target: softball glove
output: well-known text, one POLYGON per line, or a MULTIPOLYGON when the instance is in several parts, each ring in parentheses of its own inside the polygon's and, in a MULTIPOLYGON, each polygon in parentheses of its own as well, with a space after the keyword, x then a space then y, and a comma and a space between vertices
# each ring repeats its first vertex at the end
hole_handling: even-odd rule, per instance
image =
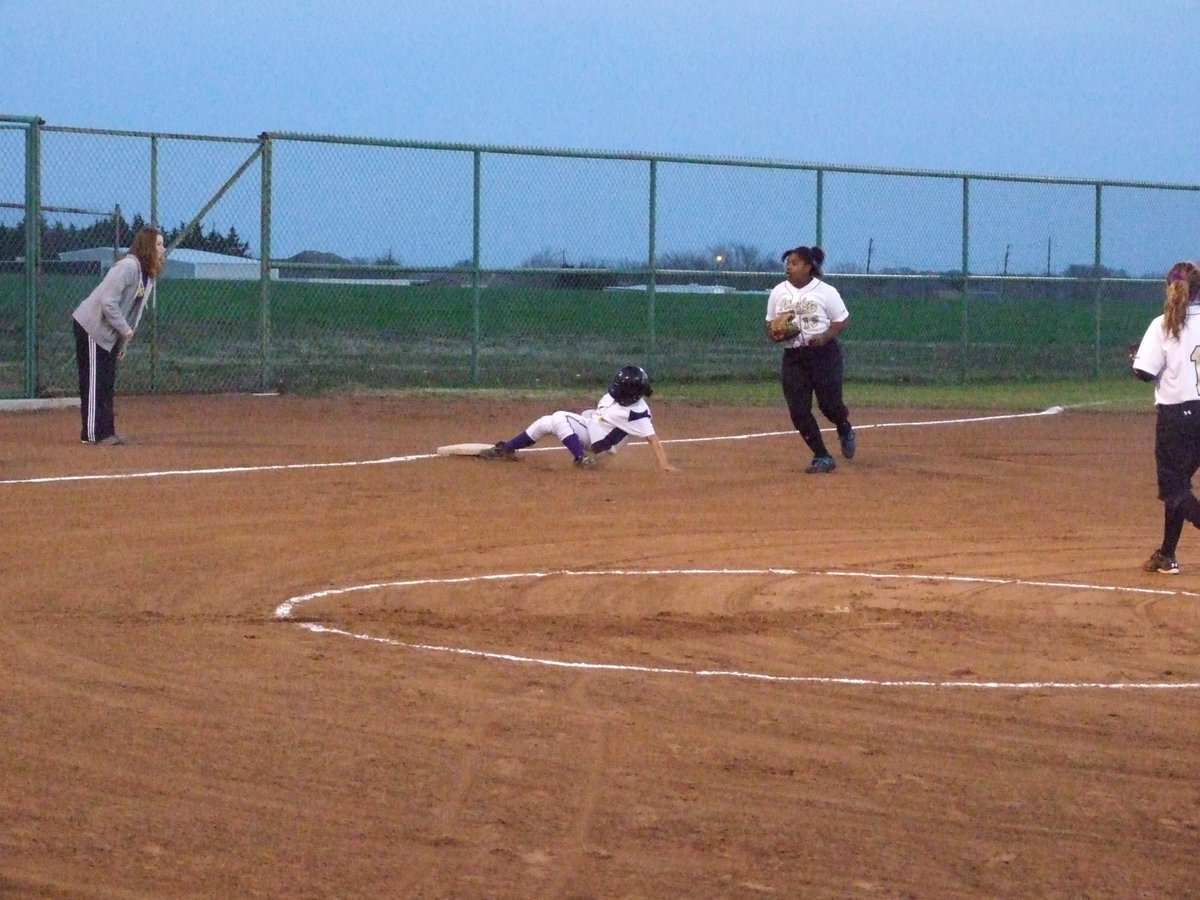
POLYGON ((791 339, 800 334, 800 328, 794 312, 789 311, 778 314, 770 320, 768 326, 771 339, 777 343, 791 339))

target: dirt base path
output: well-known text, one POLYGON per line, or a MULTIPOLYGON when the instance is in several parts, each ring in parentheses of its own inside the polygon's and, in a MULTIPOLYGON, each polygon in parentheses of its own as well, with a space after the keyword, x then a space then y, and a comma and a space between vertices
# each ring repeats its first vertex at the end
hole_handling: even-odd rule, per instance
POLYGON ((1185 531, 1178 578, 1140 571, 1161 534, 1152 460, 1153 416, 1074 411, 1022 418, 931 411, 855 410, 860 453, 828 477, 799 474, 807 454, 782 410, 655 406, 657 426, 680 473, 659 473, 646 446, 630 446, 600 471, 575 471, 559 447, 527 452, 518 464, 432 457, 438 444, 507 438, 548 408, 543 404, 425 399, 241 397, 118 398, 118 426, 132 442, 116 449, 79 446, 77 410, 0 415, 0 676, 0 898, 357 897, 1180 897, 1200 894, 1200 539, 1185 531))

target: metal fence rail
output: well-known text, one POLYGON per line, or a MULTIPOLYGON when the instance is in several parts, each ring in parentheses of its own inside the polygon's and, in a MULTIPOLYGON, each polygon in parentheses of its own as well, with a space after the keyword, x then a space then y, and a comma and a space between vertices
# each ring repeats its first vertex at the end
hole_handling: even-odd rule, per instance
POLYGON ((626 361, 640 362, 660 380, 757 379, 773 376, 777 355, 761 334, 766 292, 782 278, 779 252, 796 244, 820 244, 827 252, 826 276, 845 296, 853 321, 844 339, 852 379, 945 380, 1099 376, 1120 366, 1125 346, 1161 307, 1161 276, 1174 261, 1195 257, 1190 228, 1200 216, 1200 186, 825 165, 780 161, 415 142, 286 133, 237 138, 60 127, 33 117, 0 116, 0 297, 6 325, 0 336, 0 396, 72 394, 75 380, 69 313, 95 284, 109 259, 67 263, 49 241, 62 243, 101 223, 119 245, 123 223, 151 222, 175 234, 168 273, 121 370, 121 390, 165 392, 427 386, 595 385, 626 361), (187 241, 199 235, 240 239, 250 260, 197 259, 187 241))

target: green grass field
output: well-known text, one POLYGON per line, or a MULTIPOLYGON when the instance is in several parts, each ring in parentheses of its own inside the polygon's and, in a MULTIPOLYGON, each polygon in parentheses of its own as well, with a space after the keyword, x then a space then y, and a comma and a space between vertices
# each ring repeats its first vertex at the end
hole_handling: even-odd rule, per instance
MULTIPOLYGON (((1152 387, 1133 378, 1123 376, 1119 378, 1030 381, 975 382, 962 384, 891 384, 848 380, 846 390, 848 401, 861 407, 894 408, 998 409, 1017 411, 1038 411, 1057 406, 1105 411, 1145 411, 1153 408, 1152 387)), ((781 401, 780 387, 776 381, 754 384, 672 385, 665 389, 673 397, 696 403, 718 405, 778 405, 781 401)))
MULTIPOLYGON (((265 316, 258 282, 166 280, 159 287, 158 307, 145 317, 137 341, 122 366, 121 387, 129 391, 166 391, 384 389, 453 387, 558 388, 604 382, 616 365, 634 361, 682 389, 771 383, 779 353, 763 336, 764 294, 657 294, 653 301, 645 292, 508 287, 479 290, 438 284, 406 286, 272 282, 265 316)), ((889 386, 979 386, 1078 380, 1085 384, 1124 374, 1125 348, 1160 310, 1159 301, 1105 300, 1088 287, 1075 299, 963 297, 953 294, 913 298, 846 289, 853 322, 845 337, 848 378, 884 398, 889 386)), ((39 394, 72 393, 75 379, 69 312, 95 285, 95 277, 48 274, 42 278, 37 337, 39 394)), ((0 275, 0 393, 22 390, 25 348, 23 282, 18 275, 0 275)))
MULTIPOLYGON (((1004 381, 957 384, 893 384, 847 379, 846 394, 848 405, 866 408, 979 409, 1014 411, 1041 411, 1054 406, 1103 412, 1152 411, 1153 407, 1152 387, 1133 378, 1123 376, 1100 379, 1060 379, 1045 381, 1004 381)), ((668 379, 656 381, 656 396, 666 400, 704 406, 750 406, 777 407, 783 402, 778 380, 772 378, 764 381, 724 381, 677 383, 668 379)), ((390 392, 422 396, 475 397, 499 396, 508 399, 557 399, 563 396, 564 388, 551 387, 534 389, 417 388, 390 392)), ((569 392, 589 398, 607 385, 602 380, 594 385, 577 386, 569 392)))

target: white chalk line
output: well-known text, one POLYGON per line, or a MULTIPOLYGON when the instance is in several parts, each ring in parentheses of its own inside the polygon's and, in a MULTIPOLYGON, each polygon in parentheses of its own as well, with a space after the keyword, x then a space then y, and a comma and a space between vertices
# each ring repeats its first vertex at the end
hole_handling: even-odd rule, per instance
POLYGON ((213 468, 135 472, 36 477, 20 479, 0 480, 0 485, 35 484, 156 478, 176 476, 196 476, 292 470, 355 467, 392 464, 439 457, 435 454, 419 454, 369 460, 334 462, 254 465, 213 468))
POLYGON ((292 616, 297 607, 311 600, 389 588, 464 584, 491 581, 561 577, 697 576, 765 575, 907 580, 1055 588, 1176 597, 1200 598, 1196 592, 1079 583, 958 575, 878 573, 832 570, 763 569, 713 569, 567 570, 401 580, 326 589, 290 598, 275 608, 274 618, 316 633, 352 638, 408 650, 443 653, 494 661, 565 669, 707 678, 727 678, 764 682, 882 688, 919 688, 997 690, 1198 690, 1200 682, 1075 682, 1029 681, 1024 682, 872 679, 837 676, 792 676, 723 669, 709 670, 564 660, 448 646, 414 643, 297 620, 292 616))
MULTIPOLYGON (((256 465, 155 471, 48 476, 0 480, 0 486, 160 478, 187 476, 206 476, 294 470, 338 468, 397 464, 432 459, 445 459, 434 453, 424 453, 353 461, 256 465)), ((886 428, 909 427, 990 422, 1055 415, 1066 410, 1061 406, 1053 406, 1039 412, 1007 414, 922 421, 880 423, 855 426, 856 431, 886 428)), ((746 440, 769 437, 796 435, 795 429, 735 435, 666 439, 663 444, 675 444, 746 440)), ((531 448, 523 452, 553 451, 560 448, 548 446, 540 448, 531 448)), ((833 428, 824 428, 823 432, 832 432, 833 428)))
MULTIPOLYGON (((1063 413, 1068 407, 1052 406, 1043 411, 1033 412, 970 417, 902 422, 878 423, 854 426, 854 430, 858 432, 875 429, 980 423, 1049 416, 1063 413)), ((739 435, 693 438, 683 438, 664 441, 662 443, 690 443, 737 440, 745 440, 757 438, 796 435, 797 431, 792 430, 752 433, 739 435)), ((823 434, 835 432, 836 428, 829 427, 822 429, 823 434)))

